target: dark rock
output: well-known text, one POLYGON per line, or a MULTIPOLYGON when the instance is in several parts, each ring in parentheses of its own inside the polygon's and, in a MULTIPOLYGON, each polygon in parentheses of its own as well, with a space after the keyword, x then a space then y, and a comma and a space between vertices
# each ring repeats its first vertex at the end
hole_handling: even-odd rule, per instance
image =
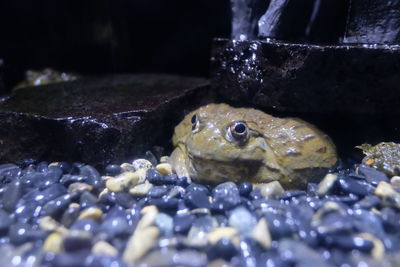
POLYGON ((162 174, 155 169, 151 168, 152 169, 148 169, 146 173, 146 177, 149 181, 151 183, 157 185, 162 185, 165 183, 163 182, 164 176, 162 174))
POLYGON ((201 191, 205 193, 206 195, 210 195, 210 193, 209 189, 205 186, 200 184, 192 183, 186 188, 186 192, 189 194, 195 191, 201 191))
POLYGON ((159 209, 164 210, 171 210, 175 211, 178 206, 180 201, 177 198, 173 197, 163 197, 161 198, 149 200, 151 201, 149 203, 158 207, 159 209))
POLYGON ((67 194, 62 196, 61 196, 54 199, 46 203, 43 207, 41 211, 41 215, 44 216, 49 216, 56 217, 61 216, 71 202, 71 195, 67 194))
POLYGON ((265 13, 260 19, 258 23, 259 27, 259 36, 265 38, 271 38, 288 41, 315 41, 321 43, 336 43, 343 35, 346 20, 345 20, 347 9, 347 1, 343 0, 337 1, 319 1, 309 0, 300 2, 293 0, 271 0, 268 8, 265 13))
POLYGON ((385 2, 375 1, 351 0, 349 7, 348 23, 346 30, 345 37, 343 41, 345 43, 361 43, 378 44, 387 43, 391 44, 400 42, 400 1, 397 0, 393 1, 383 1, 385 2))
POLYGON ((134 201, 133 197, 129 194, 124 192, 111 192, 107 194, 108 198, 108 199, 111 203, 119 205, 125 208, 130 208, 134 202, 134 201))
POLYGON ((88 254, 87 250, 83 251, 76 251, 72 253, 67 253, 65 252, 56 254, 52 260, 50 261, 51 267, 86 267, 85 262, 85 260, 88 254))
POLYGON ((122 236, 129 235, 132 231, 133 230, 128 223, 127 219, 122 217, 118 217, 112 218, 110 217, 103 222, 100 227, 100 231, 102 231, 106 233, 113 238, 117 236, 122 236))
POLYGON ((389 180, 385 173, 379 171, 373 168, 366 165, 361 164, 358 168, 358 171, 365 176, 365 179, 370 183, 374 185, 380 184, 378 183, 382 181, 386 182, 389 182, 389 180))
POLYGON ((39 172, 43 172, 47 171, 49 163, 45 161, 42 161, 38 163, 36 167, 36 171, 39 172))
POLYGON ((22 195, 23 191, 22 184, 19 180, 14 180, 6 186, 2 196, 2 202, 4 209, 10 212, 12 212, 15 208, 22 195))
POLYGON ((238 184, 238 189, 241 196, 248 196, 252 190, 253 188, 252 189, 252 184, 248 182, 245 182, 238 184))
POLYGON ((95 168, 89 165, 86 165, 79 168, 79 174, 82 176, 86 177, 85 179, 85 183, 86 183, 93 186, 95 188, 93 189, 98 189, 102 187, 103 186, 103 182, 99 173, 95 168))
POLYGON ((373 207, 378 206, 376 205, 380 204, 380 198, 374 195, 369 195, 367 196, 366 196, 362 199, 356 203, 354 205, 355 208, 370 209, 373 207))
POLYGON ((375 187, 364 181, 359 181, 355 179, 348 177, 344 176, 339 178, 339 184, 342 190, 347 193, 351 193, 360 196, 366 196, 373 193, 375 191, 375 187))
POLYGON ((153 186, 149 191, 147 194, 148 197, 155 198, 160 198, 165 195, 167 194, 168 190, 169 189, 165 186, 153 186))
POLYGON ((9 232, 10 242, 15 245, 20 245, 27 242, 31 241, 42 240, 46 237, 46 233, 45 232, 41 230, 37 230, 33 229, 31 225, 26 223, 17 223, 12 225, 11 224, 9 232))
POLYGON ((156 166, 158 163, 158 161, 155 155, 149 150, 144 153, 144 158, 148 160, 153 166, 156 166))
POLYGON ((20 89, 9 99, 0 103, 0 137, 3 141, 0 146, 0 162, 14 162, 23 158, 47 158, 53 160, 61 160, 82 161, 89 164, 105 166, 112 162, 121 161, 130 155, 132 151, 144 151, 156 142, 169 142, 174 127, 182 117, 184 109, 193 108, 214 99, 213 94, 206 85, 207 81, 203 79, 163 75, 138 75, 119 75, 110 77, 69 82, 20 89))
POLYGON ((99 230, 99 224, 95 221, 91 219, 87 218, 85 218, 77 220, 71 225, 70 230, 78 230, 88 232, 94 234, 99 230))
POLYGON ((68 237, 67 235, 63 241, 63 246, 66 252, 75 252, 79 251, 88 250, 91 248, 92 244, 91 240, 90 235, 86 235, 85 232, 77 231, 70 231, 68 237))
POLYGON ((8 231, 8 229, 12 223, 14 221, 10 218, 10 214, 9 214, 5 211, 2 209, 0 209, 0 236, 1 236, 8 231))
POLYGON ((372 241, 364 239, 360 237, 354 237, 346 235, 334 235, 336 236, 331 236, 325 239, 325 241, 327 245, 334 246, 340 248, 344 250, 350 250, 355 249, 366 252, 370 252, 374 245, 372 241))
POLYGON ((69 186, 70 184, 80 182, 84 182, 86 181, 86 177, 81 175, 64 174, 60 180, 60 183, 64 184, 65 186, 69 186))
POLYGON ((110 164, 105 167, 105 171, 106 175, 115 176, 121 173, 122 169, 119 165, 115 164, 110 164))
POLYGON ((207 194, 203 191, 198 190, 194 190, 192 191, 188 191, 185 196, 184 199, 185 203, 188 207, 192 209, 201 208, 205 208, 209 209, 210 207, 210 203, 207 194))
POLYGON ((21 170, 17 165, 7 163, 9 164, 1 164, 0 167, 0 185, 6 184, 7 183, 13 180, 17 177, 21 170))
POLYGON ((231 182, 225 182, 215 187, 212 192, 212 196, 213 198, 212 203, 212 207, 221 210, 228 210, 233 208, 238 205, 241 201, 239 191, 235 184, 231 182))
POLYGON ((78 206, 74 206, 76 207, 68 207, 68 208, 63 214, 60 222, 65 226, 68 227, 70 227, 78 217, 80 213, 80 207, 78 206))
POLYGON ((59 181, 60 178, 63 172, 60 167, 51 166, 53 167, 47 168, 41 172, 30 172, 25 174, 21 177, 21 181, 25 184, 35 188, 38 188, 43 189, 59 181))
POLYGON ((213 246, 208 249, 207 254, 208 259, 211 260, 221 258, 229 261, 237 252, 237 250, 230 240, 226 238, 222 238, 213 246))
POLYGON ((79 201, 82 209, 85 208, 90 207, 96 205, 98 201, 97 197, 92 194, 93 193, 88 192, 84 192, 80 197, 80 199, 79 201))
POLYGON ((117 257, 115 257, 104 255, 90 255, 86 258, 85 263, 85 267, 111 267, 109 266, 116 267, 128 267, 128 265, 121 259, 117 257))
POLYGON ((278 196, 278 199, 284 200, 288 200, 289 199, 298 197, 306 195, 306 192, 301 190, 288 190, 290 191, 286 191, 282 194, 278 196))

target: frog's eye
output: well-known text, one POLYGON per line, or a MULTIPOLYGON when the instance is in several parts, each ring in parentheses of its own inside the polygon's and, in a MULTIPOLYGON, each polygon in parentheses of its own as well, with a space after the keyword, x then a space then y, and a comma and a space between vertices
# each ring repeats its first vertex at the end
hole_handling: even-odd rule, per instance
POLYGON ((240 122, 235 122, 230 125, 228 129, 228 137, 231 137, 228 139, 233 139, 233 141, 245 142, 248 138, 249 134, 249 130, 247 124, 244 122, 242 122, 238 121, 240 122))
POLYGON ((192 127, 192 131, 196 131, 194 130, 198 129, 199 125, 199 121, 197 116, 198 115, 194 114, 191 119, 192 127))

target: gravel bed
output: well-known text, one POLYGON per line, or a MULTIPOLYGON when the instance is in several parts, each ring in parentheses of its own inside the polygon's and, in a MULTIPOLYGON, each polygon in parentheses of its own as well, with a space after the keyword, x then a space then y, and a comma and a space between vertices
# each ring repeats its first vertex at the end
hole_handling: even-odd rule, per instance
POLYGON ((390 177, 366 165, 356 164, 350 168, 339 168, 328 174, 319 184, 309 183, 307 189, 286 191, 276 182, 260 184, 226 182, 216 185, 197 184, 176 176, 163 156, 158 163, 153 157, 119 165, 109 165, 100 172, 90 165, 64 162, 29 164, 0 164, 0 266, 120 267, 125 266, 281 266, 400 266, 400 177, 390 177))

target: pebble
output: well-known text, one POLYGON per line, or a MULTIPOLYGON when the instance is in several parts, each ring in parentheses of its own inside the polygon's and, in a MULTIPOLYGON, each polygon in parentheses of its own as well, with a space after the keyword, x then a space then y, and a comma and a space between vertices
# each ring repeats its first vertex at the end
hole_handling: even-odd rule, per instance
POLYGON ((160 163, 168 163, 170 158, 168 157, 170 156, 163 156, 161 157, 160 158, 160 163))
POLYGON ((6 164, 0 164, 0 184, 4 184, 8 183, 12 181, 20 175, 21 170, 17 165, 8 163, 6 164))
POLYGON ((158 171, 163 175, 168 175, 172 173, 172 168, 171 164, 167 163, 161 163, 156 166, 157 171, 158 171))
POLYGON ((241 196, 243 196, 247 197, 251 192, 253 188, 252 184, 249 182, 243 182, 238 185, 238 189, 241 196))
POLYGON ((149 161, 145 159, 137 159, 133 161, 132 164, 133 169, 136 171, 140 169, 149 169, 153 167, 153 164, 149 161))
POLYGON ((192 209, 203 208, 209 209, 211 207, 208 196, 203 192, 205 191, 196 190, 189 193, 187 193, 184 198, 185 203, 188 207, 192 209))
POLYGON ((160 232, 158 228, 154 226, 149 226, 147 227, 142 227, 138 228, 130 238, 124 251, 122 256, 125 261, 129 263, 133 263, 139 259, 147 253, 155 244, 160 232))
POLYGON ((373 192, 374 192, 375 187, 374 187, 368 183, 360 181, 347 177, 340 177, 339 182, 339 184, 343 192, 350 193, 360 196, 366 196, 373 192))
POLYGON ((186 234, 189 230, 192 225, 193 222, 195 217, 192 215, 175 215, 173 219, 173 229, 175 233, 182 234, 186 234))
POLYGON ((144 207, 141 211, 142 217, 138 223, 137 228, 137 230, 143 229, 148 227, 154 224, 156 218, 159 212, 157 208, 158 207, 151 205, 153 206, 148 206, 144 207))
POLYGON ((99 241, 95 243, 92 248, 92 253, 94 254, 103 255, 112 256, 114 257, 118 255, 118 252, 116 248, 115 248, 107 242, 103 241, 99 241))
POLYGON ((253 184, 253 188, 255 188, 259 189, 260 192, 263 197, 275 197, 280 195, 285 192, 284 191, 283 187, 281 185, 278 181, 272 181, 274 182, 265 183, 253 184))
POLYGON ((93 186, 89 185, 90 184, 75 182, 77 183, 73 183, 68 186, 68 192, 73 193, 78 193, 89 192, 93 190, 93 186))
POLYGON ((10 218, 10 214, 9 214, 5 211, 2 209, 0 209, 0 236, 4 234, 5 233, 7 233, 9 228, 13 222, 14 221, 10 218))
POLYGON ((267 221, 264 219, 266 218, 261 218, 258 222, 256 226, 251 230, 251 232, 250 236, 255 240, 265 249, 269 249, 271 246, 272 239, 268 228, 267 221))
POLYGON ((153 187, 152 183, 146 182, 142 184, 139 184, 135 186, 129 190, 129 193, 134 196, 140 196, 138 197, 145 196, 148 194, 148 193, 153 187))
POLYGON ((103 185, 103 183, 100 175, 98 171, 93 167, 89 165, 85 165, 81 167, 79 167, 79 174, 85 177, 85 183, 86 183, 94 187, 94 189, 98 189, 102 187, 103 185))
POLYGON ((62 234, 64 234, 68 232, 68 231, 65 227, 61 225, 55 220, 51 217, 50 216, 46 216, 39 219, 39 226, 42 230, 50 232, 58 232, 62 234))
POLYGON ((69 253, 74 252, 78 252, 88 250, 90 250, 92 246, 92 241, 91 239, 92 235, 88 232, 76 230, 71 230, 64 238, 63 243, 63 247, 65 251, 69 253))
POLYGON ((67 209, 66 209, 61 218, 61 222, 64 226, 69 227, 73 224, 74 221, 78 218, 80 211, 80 205, 75 203, 71 203, 67 209))
POLYGON ((122 171, 120 172, 134 172, 135 170, 135 169, 132 164, 128 163, 122 163, 120 166, 120 167, 122 171))
POLYGON ((400 208, 400 193, 396 192, 394 189, 389 183, 385 182, 380 182, 376 188, 375 190, 375 194, 382 199, 382 202, 386 205, 396 207, 396 208, 400 208))
POLYGON ((102 210, 96 207, 90 207, 88 208, 83 210, 79 216, 78 215, 78 219, 91 219, 97 221, 99 221, 101 218, 103 214, 102 210))
POLYGON ((381 182, 389 182, 389 180, 387 176, 382 172, 378 171, 375 169, 369 166, 362 164, 360 164, 357 169, 357 172, 365 176, 366 177, 366 181, 372 184, 373 185, 377 185, 381 182))
POLYGON ((99 225, 98 222, 90 218, 79 218, 81 219, 77 219, 71 226, 70 229, 73 230, 77 230, 87 232, 92 234, 96 234, 97 233, 99 229, 99 225))
POLYGON ((41 210, 41 215, 44 216, 50 216, 57 217, 62 214, 71 202, 71 198, 72 198, 70 194, 66 194, 61 196, 60 196, 46 203, 41 210))
POLYGON ((116 192, 120 192, 128 189, 138 184, 139 182, 139 173, 130 171, 126 171, 114 178, 111 178, 106 180, 106 187, 111 191, 116 192))
POLYGON ((227 238, 223 238, 219 240, 218 240, 216 244, 208 249, 207 254, 209 260, 212 260, 220 258, 229 261, 237 252, 237 250, 233 243, 228 239, 227 238))
POLYGON ((331 191, 334 186, 336 182, 338 177, 337 174, 333 174, 329 173, 325 175, 325 176, 318 185, 316 192, 318 196, 323 196, 327 194, 331 191))
POLYGON ((148 169, 146 173, 146 177, 149 182, 155 185, 162 185, 164 184, 163 181, 164 176, 157 170, 152 168, 153 169, 148 169))
POLYGON ((123 170, 119 165, 115 164, 110 164, 105 167, 105 171, 106 175, 115 176, 121 173, 123 170))
POLYGON ((240 204, 241 200, 239 191, 237 187, 234 183, 230 182, 227 182, 220 184, 213 189, 212 194, 212 207, 221 210, 228 210, 233 208, 240 204))
POLYGON ((232 211, 229 217, 229 225, 237 229, 241 234, 245 236, 249 235, 254 227, 256 226, 257 222, 256 218, 245 208, 243 207, 238 207, 232 211))
POLYGON ((207 238, 208 242, 212 245, 215 245, 220 239, 225 238, 232 240, 237 234, 238 236, 238 230, 232 227, 219 227, 215 229, 207 234, 207 238))
POLYGON ((81 194, 79 201, 81 208, 85 208, 93 206, 97 204, 99 200, 98 200, 96 196, 89 192, 85 192, 81 194))
POLYGON ((148 197, 155 198, 160 198, 165 195, 166 195, 168 191, 168 187, 164 185, 162 186, 152 186, 152 187, 149 191, 147 195, 148 197))
POLYGON ((392 188, 399 189, 400 189, 400 176, 394 176, 390 179, 390 184, 394 187, 392 188))
POLYGON ((13 180, 6 186, 4 192, 3 191, 2 202, 3 206, 6 211, 11 212, 16 208, 17 204, 21 198, 22 197, 23 187, 22 183, 18 180, 13 180))
POLYGON ((43 245, 43 248, 42 248, 44 252, 56 253, 60 253, 62 251, 63 247, 63 238, 61 234, 57 232, 53 232, 55 233, 51 233, 46 239, 43 245))
POLYGON ((100 227, 100 231, 102 231, 106 233, 110 236, 112 237, 116 237, 128 235, 132 233, 133 229, 133 227, 129 225, 129 223, 126 217, 109 217, 104 220, 100 227))
POLYGON ((170 216, 164 213, 158 213, 155 219, 155 224, 160 230, 160 235, 163 236, 169 237, 173 235, 173 218, 170 216))

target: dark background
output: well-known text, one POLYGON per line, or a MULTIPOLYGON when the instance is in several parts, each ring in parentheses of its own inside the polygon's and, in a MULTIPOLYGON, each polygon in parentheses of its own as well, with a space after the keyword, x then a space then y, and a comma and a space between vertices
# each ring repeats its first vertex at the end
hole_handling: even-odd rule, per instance
POLYGON ((17 82, 23 79, 24 72, 28 69, 39 70, 49 66, 57 70, 80 73, 84 75, 95 75, 118 72, 156 72, 198 76, 209 76, 209 61, 212 37, 229 37, 231 18, 229 0, 203 0, 199 1, 183 0, 86 0, 82 1, 72 0, 20 0, 18 1, 0 1, 0 59, 4 60, 3 70, 6 86, 9 89, 17 82))

